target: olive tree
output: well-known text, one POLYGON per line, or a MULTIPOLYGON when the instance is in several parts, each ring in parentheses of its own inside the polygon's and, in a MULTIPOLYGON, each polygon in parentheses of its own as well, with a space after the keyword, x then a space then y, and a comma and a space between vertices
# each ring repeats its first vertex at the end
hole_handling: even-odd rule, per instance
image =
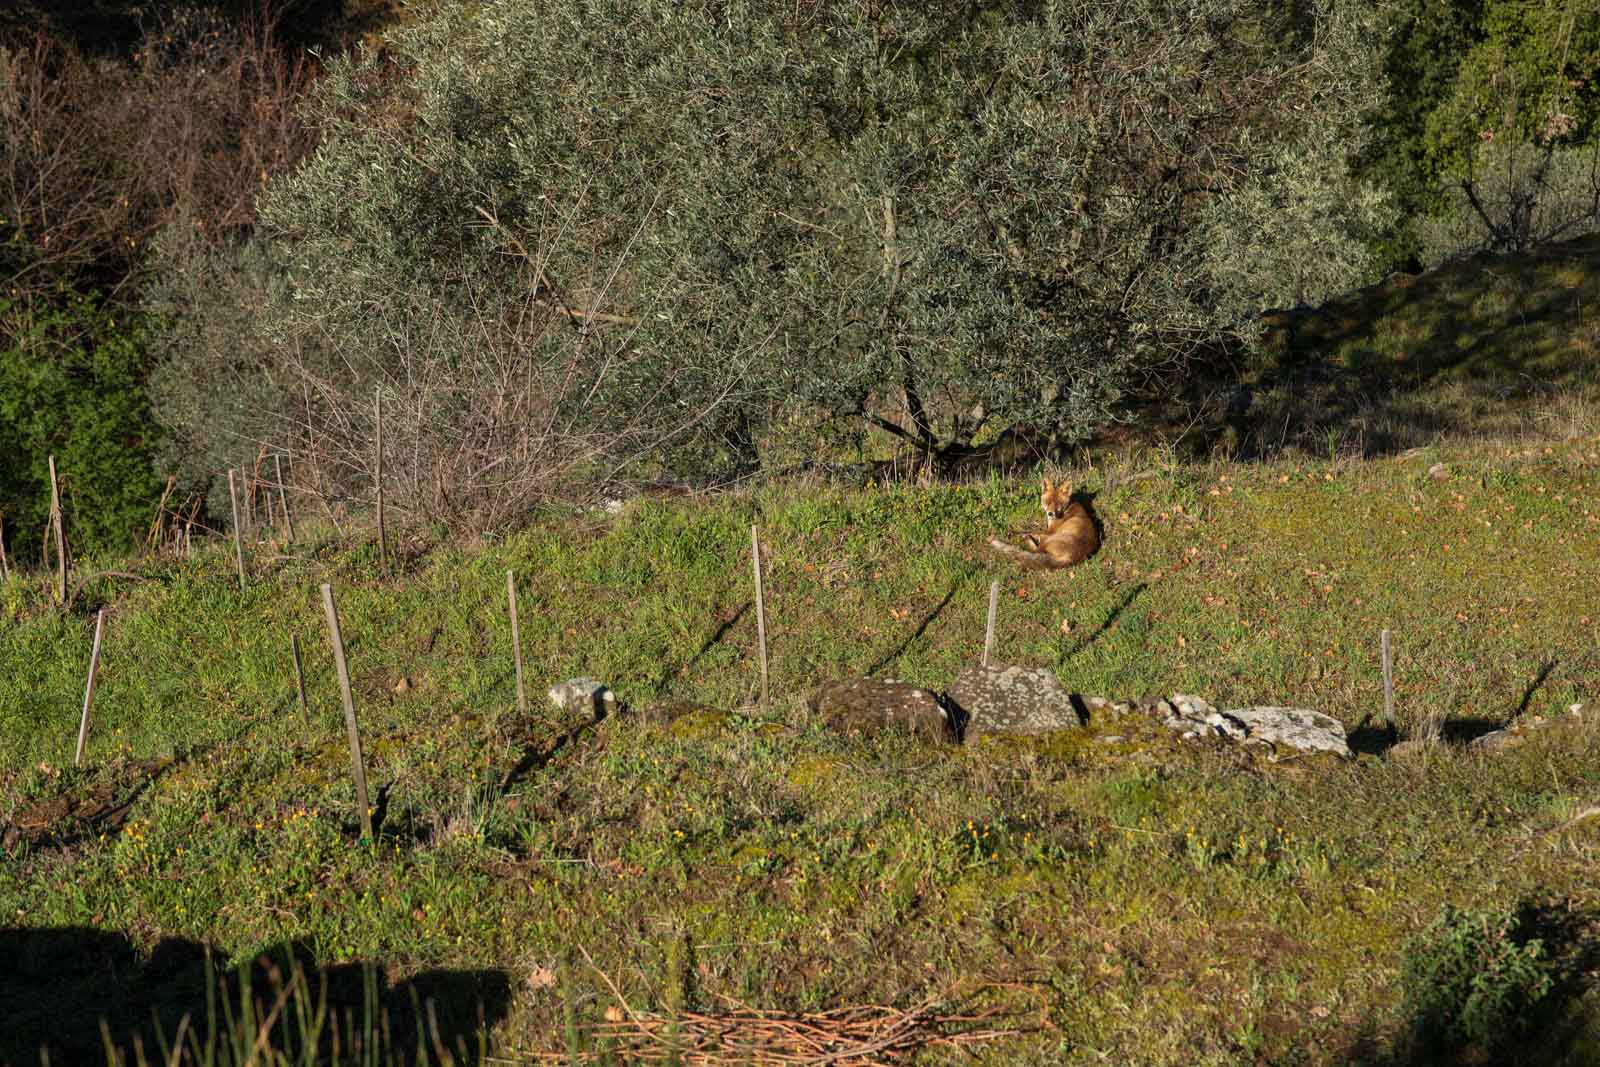
POLYGON ((1359 11, 1324 0, 1291 11, 1261 0, 1056 0, 1040 3, 682 3, 677 0, 505 0, 444 5, 392 39, 385 53, 334 65, 313 110, 322 145, 305 166, 269 184, 260 205, 262 235, 284 262, 287 296, 262 311, 260 334, 286 351, 322 353, 304 375, 353 398, 380 382, 415 404, 421 379, 442 384, 472 349, 503 351, 505 365, 533 368, 553 425, 635 429, 627 447, 598 448, 590 477, 645 458, 653 469, 746 468, 783 441, 810 447, 823 427, 883 431, 931 456, 951 460, 1014 425, 1071 441, 1116 415, 1123 395, 1245 335, 1262 306, 1348 287, 1369 269, 1354 231, 1382 205, 1351 184, 1342 165, 1370 91, 1374 24, 1359 11))

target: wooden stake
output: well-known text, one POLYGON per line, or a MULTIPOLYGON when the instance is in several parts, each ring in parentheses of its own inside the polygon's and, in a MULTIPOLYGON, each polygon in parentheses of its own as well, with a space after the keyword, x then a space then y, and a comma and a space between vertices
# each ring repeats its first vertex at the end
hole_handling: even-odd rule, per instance
POLYGON ((280 502, 284 520, 287 540, 293 542, 295 535, 290 508, 287 498, 286 486, 284 481, 281 463, 281 454, 274 454, 274 460, 279 490, 280 502))
POLYGON ((373 841, 371 814, 354 702, 334 598, 329 584, 322 584, 321 589, 336 668, 340 683, 352 765, 352 771, 364 841, 373 841))
POLYGON ((303 676, 301 652, 297 634, 291 634, 291 647, 299 704, 301 711, 308 743, 311 735, 308 703, 303 676))
POLYGON ((175 476, 169 476, 156 510, 156 515, 146 542, 146 551, 153 554, 159 551, 166 510, 167 502, 175 486, 175 476))
POLYGON ((58 598, 61 605, 67 605, 68 562, 64 532, 64 524, 55 459, 52 453, 49 457, 49 468, 51 483, 51 523, 54 529, 57 557, 58 579, 58 598))
POLYGON ((243 555, 238 497, 234 470, 230 467, 228 474, 237 566, 240 590, 245 590, 245 571, 243 555))
POLYGON ((985 635, 982 662, 985 667, 989 665, 993 648, 995 627, 997 611, 998 587, 998 580, 993 580, 990 585, 985 635))
POLYGON ((1394 727, 1393 685, 1392 677, 1390 631, 1384 628, 1381 632, 1381 649, 1382 669, 1384 685, 1384 710, 1386 725, 1392 734, 1394 727))
POLYGON ((384 518, 383 483, 383 454, 381 388, 375 390, 375 423, 376 427, 375 440, 376 451, 375 470, 376 512, 377 534, 381 569, 388 571, 384 518))
POLYGON ((753 566, 756 592, 756 601, 761 677, 761 707, 766 708, 769 702, 769 683, 768 660, 764 613, 764 599, 759 542, 757 526, 753 524, 751 528, 753 566))
POLYGON ((509 611, 510 615, 515 668, 517 707, 519 714, 525 714, 527 710, 524 682, 524 674, 520 640, 520 634, 514 571, 509 569, 506 574, 509 611))
POLYGON ((101 608, 98 613, 84 700, 73 766, 81 766, 85 748, 91 708, 95 685, 98 661, 101 647, 106 614, 106 608, 101 608))

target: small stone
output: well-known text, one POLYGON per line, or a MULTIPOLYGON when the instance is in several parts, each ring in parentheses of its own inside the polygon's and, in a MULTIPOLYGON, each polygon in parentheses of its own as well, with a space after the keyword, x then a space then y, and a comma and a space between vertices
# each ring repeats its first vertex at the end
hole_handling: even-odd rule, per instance
POLYGON ((1096 742, 1104 744, 1123 743, 1127 739, 1122 735, 1102 735, 1095 738, 1096 742))
POLYGON ((1449 469, 1446 463, 1441 462, 1437 462, 1430 466, 1427 472, 1427 476, 1433 480, 1440 481, 1447 479, 1449 475, 1449 469))
POLYGON ((1501 729, 1484 734, 1468 742, 1466 748, 1483 753, 1497 753, 1523 744, 1526 739, 1520 734, 1508 729, 1501 729))
POLYGON ((609 687, 591 678, 579 677, 552 685, 547 691, 548 697, 559 710, 568 713, 587 713, 601 719, 615 710, 616 702, 614 695, 609 687))

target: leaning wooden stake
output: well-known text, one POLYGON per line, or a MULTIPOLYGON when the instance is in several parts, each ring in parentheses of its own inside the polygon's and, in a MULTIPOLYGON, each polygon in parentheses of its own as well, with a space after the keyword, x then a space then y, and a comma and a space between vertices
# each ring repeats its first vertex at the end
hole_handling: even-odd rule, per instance
POLYGON ((1392 674, 1390 632, 1388 629, 1383 629, 1380 636, 1382 668, 1384 687, 1384 710, 1386 726, 1392 734, 1394 727, 1393 685, 1392 674))
POLYGON ((230 467, 228 474, 233 525, 233 530, 236 552, 236 559, 239 583, 242 592, 245 588, 245 572, 242 543, 238 497, 234 470, 230 467))
POLYGON ((291 542, 295 539, 294 529, 281 464, 281 455, 275 453, 274 458, 281 508, 283 515, 287 540, 291 542))
POLYGON ((758 531, 756 525, 752 525, 751 530, 753 567, 754 571, 761 678, 761 707, 766 708, 769 702, 769 683, 768 660, 764 613, 764 599, 758 531))
POLYGON ((982 661, 982 665, 987 667, 990 663, 993 647, 997 609, 998 589, 998 580, 993 580, 990 585, 985 635, 982 661))
POLYGON ((297 634, 291 634, 291 647, 299 705, 302 712, 303 723, 308 743, 310 739, 310 727, 308 702, 304 683, 301 652, 297 634))
POLYGON ((84 700, 73 766, 81 765, 85 748, 91 708, 95 685, 98 661, 101 647, 106 613, 106 608, 101 608, 98 613, 84 700))
POLYGON ((519 714, 526 713, 527 708, 524 684, 524 674, 520 640, 520 634, 514 571, 509 569, 506 576, 515 668, 517 707, 519 714))
POLYGON ((364 840, 371 842, 373 838, 370 808, 361 747, 352 692, 334 598, 329 584, 322 584, 321 589, 334 657, 341 688, 352 766, 352 771, 364 840))
POLYGON ((54 531, 57 555, 58 581, 58 600, 64 607, 67 603, 68 565, 63 517, 55 459, 52 453, 48 460, 51 485, 51 505, 50 522, 54 531))
POLYGON ((0 582, 9 581, 9 566, 4 543, 4 535, 3 514, 0 514, 0 582))
POLYGON ((386 571, 388 567, 384 520, 383 479, 383 451, 381 389, 375 391, 375 419, 376 429, 375 438, 376 456, 375 465, 376 517, 378 543, 381 568, 386 571))

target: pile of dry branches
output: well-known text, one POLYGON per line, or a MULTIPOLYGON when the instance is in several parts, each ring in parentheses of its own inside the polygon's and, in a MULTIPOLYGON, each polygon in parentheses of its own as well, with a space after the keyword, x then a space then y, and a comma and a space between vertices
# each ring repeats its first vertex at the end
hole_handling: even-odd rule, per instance
POLYGON ((935 1047, 954 1048, 971 1047, 1024 1032, 1022 1028, 998 1024, 1007 1014, 996 1008, 972 1014, 943 1014, 937 1008, 949 999, 941 994, 907 1010, 869 1004, 813 1013, 795 1013, 754 1009, 731 1001, 727 1011, 708 1013, 685 1011, 672 1016, 612 1008, 604 1021, 585 1028, 586 1048, 520 1052, 516 1060, 490 1060, 507 1063, 674 1063, 689 1067, 719 1067, 723 1065, 774 1064, 795 1067, 826 1064, 835 1067, 890 1067, 917 1051, 935 1047))

